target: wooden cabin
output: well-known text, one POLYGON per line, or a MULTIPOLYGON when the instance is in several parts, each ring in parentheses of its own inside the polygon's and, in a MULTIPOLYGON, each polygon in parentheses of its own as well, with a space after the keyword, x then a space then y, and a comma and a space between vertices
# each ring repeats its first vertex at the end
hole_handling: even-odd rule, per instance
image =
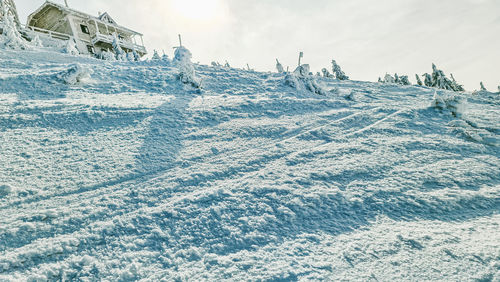
POLYGON ((77 47, 82 54, 93 54, 98 55, 105 51, 113 51, 112 43, 114 39, 114 34, 118 35, 120 46, 126 53, 135 51, 141 56, 147 55, 143 40, 143 34, 118 25, 107 12, 96 17, 47 0, 45 3, 28 17, 26 28, 32 31, 48 35, 53 38, 64 40, 74 39, 77 47))

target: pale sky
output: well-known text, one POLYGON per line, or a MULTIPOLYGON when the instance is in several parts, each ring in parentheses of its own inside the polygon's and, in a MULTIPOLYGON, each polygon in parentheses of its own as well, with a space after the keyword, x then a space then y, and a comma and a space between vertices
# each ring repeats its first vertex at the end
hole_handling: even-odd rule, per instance
MULTIPOLYGON (((285 67, 296 68, 299 51, 305 52, 303 63, 308 63, 315 72, 325 67, 331 69, 330 60, 335 59, 353 80, 375 81, 386 73, 408 74, 413 83, 415 73, 431 72, 431 63, 436 63, 446 74, 453 73, 456 79, 469 90, 479 89, 479 81, 484 81, 487 89, 496 91, 500 81, 500 0, 331 0, 101 0, 68 0, 70 7, 92 14, 107 11, 119 24, 143 33, 147 49, 152 54, 153 49, 164 50, 171 57, 179 32, 183 37, 183 44, 191 50, 196 61, 206 64, 216 60, 223 64, 226 60, 233 66, 241 68, 247 64, 258 71, 274 71, 277 57, 285 67)), ((15 0, 22 22, 26 21, 27 16, 42 4, 45 0, 15 0)), ((63 0, 53 0, 63 4, 63 0)))

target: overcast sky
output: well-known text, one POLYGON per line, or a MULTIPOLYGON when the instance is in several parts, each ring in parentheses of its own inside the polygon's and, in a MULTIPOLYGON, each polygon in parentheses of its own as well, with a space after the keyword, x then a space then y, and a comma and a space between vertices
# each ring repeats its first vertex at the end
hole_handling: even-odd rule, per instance
MULTIPOLYGON (((326 0, 114 0, 68 0, 70 7, 92 14, 105 10, 120 24, 143 33, 146 46, 151 53, 153 49, 164 50, 171 56, 173 46, 177 46, 177 34, 183 34, 183 42, 192 52, 195 60, 208 65, 211 61, 228 62, 234 67, 242 67, 248 63, 254 70, 273 71, 277 57, 285 67, 296 68, 298 51, 304 51, 303 63, 309 63, 315 72, 325 67, 331 69, 330 60, 335 59, 352 79, 374 81, 387 73, 407 74, 415 82, 414 73, 431 72, 431 62, 435 63, 448 74, 453 73, 456 79, 465 85, 468 90, 478 89, 481 79, 490 90, 496 90, 500 82, 500 0, 352 0, 346 1, 326 0)), ((23 22, 45 0, 14 0, 18 7, 18 11, 23 22)), ((53 0, 63 4, 63 0, 53 0)))

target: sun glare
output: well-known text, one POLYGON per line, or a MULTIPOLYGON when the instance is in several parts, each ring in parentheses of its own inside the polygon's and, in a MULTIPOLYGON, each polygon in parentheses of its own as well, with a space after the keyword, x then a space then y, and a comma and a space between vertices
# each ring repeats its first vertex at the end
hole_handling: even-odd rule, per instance
POLYGON ((171 0, 173 8, 180 15, 191 20, 210 21, 214 20, 222 16, 221 10, 222 6, 221 4, 221 0, 171 0))

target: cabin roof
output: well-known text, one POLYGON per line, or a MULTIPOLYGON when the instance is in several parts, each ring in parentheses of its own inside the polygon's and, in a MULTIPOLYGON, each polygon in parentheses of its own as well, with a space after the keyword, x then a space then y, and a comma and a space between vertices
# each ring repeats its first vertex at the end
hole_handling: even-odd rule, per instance
POLYGON ((54 7, 69 14, 83 18, 90 19, 100 23, 112 26, 120 30, 136 35, 143 35, 140 33, 119 25, 110 17, 108 13, 105 13, 97 17, 91 15, 74 9, 69 8, 60 4, 52 2, 53 1, 46 0, 46 2, 36 10, 36 11, 29 15, 28 20, 28 25, 32 18, 41 12, 45 7, 50 6, 54 7))

